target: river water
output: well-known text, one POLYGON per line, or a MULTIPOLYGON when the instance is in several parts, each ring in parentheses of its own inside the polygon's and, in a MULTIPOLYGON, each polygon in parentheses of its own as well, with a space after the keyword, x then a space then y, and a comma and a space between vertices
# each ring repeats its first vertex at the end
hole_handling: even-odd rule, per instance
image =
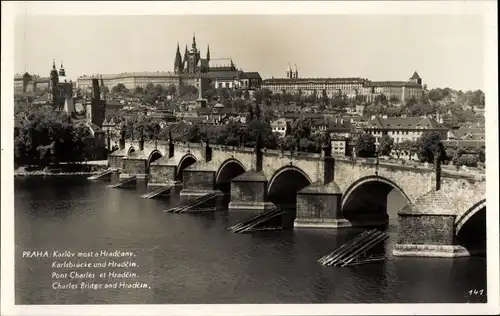
MULTIPOLYGON (((107 182, 90 182, 83 177, 39 178, 15 178, 15 209, 16 263, 15 272, 16 304, 146 304, 313 303, 440 303, 485 302, 486 295, 469 295, 468 290, 482 290, 486 282, 486 259, 478 257, 452 259, 434 258, 392 258, 392 246, 397 237, 396 210, 401 204, 396 195, 390 197, 390 223, 386 231, 390 236, 385 245, 387 261, 345 268, 322 266, 315 261, 361 231, 357 229, 326 230, 304 229, 292 231, 259 232, 251 234, 235 234, 226 230, 245 215, 225 211, 197 214, 175 214, 162 212, 178 203, 178 195, 156 199, 142 199, 138 196, 148 188, 124 189, 106 189, 107 182), (134 261, 138 266, 133 269, 137 275, 134 280, 148 285, 146 289, 52 290, 53 276, 52 258, 22 258, 22 251, 43 249, 82 252, 109 250, 130 251, 135 253, 134 261)), ((97 274, 102 270, 90 269, 97 274)))

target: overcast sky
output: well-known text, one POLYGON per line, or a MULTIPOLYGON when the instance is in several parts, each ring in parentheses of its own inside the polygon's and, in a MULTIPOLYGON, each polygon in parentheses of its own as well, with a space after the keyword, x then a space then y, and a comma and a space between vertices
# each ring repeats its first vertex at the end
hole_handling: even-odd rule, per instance
POLYGON ((473 15, 394 15, 388 16, 372 15, 284 16, 263 15, 213 16, 37 16, 17 18, 15 26, 15 73, 23 73, 25 69, 30 73, 48 76, 54 58, 58 67, 63 60, 68 77, 75 79, 82 74, 173 70, 177 41, 180 45, 182 54, 186 44, 191 47, 193 31, 204 58, 209 43, 212 58, 232 58, 238 68, 248 71, 258 71, 263 78, 284 76, 288 63, 297 65, 300 77, 362 77, 374 80, 407 80, 416 70, 429 87, 448 87, 465 90, 484 89, 484 34, 482 17, 473 15))

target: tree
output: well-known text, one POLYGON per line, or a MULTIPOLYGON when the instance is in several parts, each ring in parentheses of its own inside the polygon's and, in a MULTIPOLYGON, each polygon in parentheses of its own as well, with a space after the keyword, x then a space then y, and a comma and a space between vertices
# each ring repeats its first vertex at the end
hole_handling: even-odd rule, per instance
POLYGON ((204 93, 203 96, 208 100, 213 100, 213 99, 216 94, 216 92, 215 91, 211 89, 207 89, 204 93))
POLYGON ((108 86, 105 85, 100 87, 101 91, 101 93, 105 94, 106 95, 110 93, 110 91, 108 87, 108 86))
POLYGON ((265 110, 263 119, 267 122, 271 122, 278 118, 277 117, 276 112, 269 108, 265 110))
POLYGON ((257 103, 256 105, 255 110, 255 118, 257 119, 261 119, 261 112, 260 107, 257 103))
POLYGON ((202 136, 205 136, 200 129, 198 125, 193 125, 189 130, 187 133, 187 141, 190 142, 201 142, 204 137, 202 136))
POLYGON ((255 117, 252 105, 250 103, 248 107, 248 111, 247 122, 248 122, 252 121, 255 117))
POLYGON ((243 93, 243 98, 248 101, 249 99, 250 101, 250 94, 248 90, 245 90, 243 93))
POLYGON ((286 135, 285 137, 281 138, 279 138, 278 143, 278 147, 282 150, 292 150, 296 144, 295 137, 292 135, 286 135))
POLYGON ((143 95, 144 93, 144 88, 140 87, 142 86, 137 86, 134 91, 134 94, 137 95, 143 95))
POLYGON ((387 135, 383 135, 380 139, 379 144, 379 151, 381 155, 386 155, 386 156, 390 155, 394 146, 394 139, 387 135))
POLYGON ((263 92, 258 90, 256 92, 255 90, 254 96, 255 102, 258 106, 259 105, 262 103, 263 97, 263 92))
POLYGON ((217 91, 217 95, 223 100, 229 99, 229 92, 227 88, 219 88, 215 91, 217 91))
POLYGON ((301 139, 308 139, 310 136, 312 130, 313 124, 313 122, 311 118, 302 118, 295 120, 292 126, 292 134, 295 138, 296 142, 299 143, 301 139))
POLYGON ((50 164, 57 164, 62 161, 67 162, 81 161, 90 153, 86 151, 91 144, 85 140, 91 137, 88 127, 73 120, 67 115, 63 113, 58 113, 47 109, 41 108, 39 109, 27 109, 25 118, 19 122, 20 126, 15 130, 14 149, 14 156, 16 165, 25 165, 23 164, 43 166, 50 164))
POLYGON ((177 91, 177 87, 173 84, 169 84, 171 85, 168 85, 165 91, 165 92, 169 94, 167 95, 173 96, 175 95, 177 91))
POLYGON ((420 161, 425 162, 433 163, 435 155, 440 155, 441 162, 446 160, 446 154, 444 146, 441 140, 441 136, 437 133, 433 132, 424 132, 417 142, 417 154, 420 161))
POLYGON ((439 88, 435 89, 431 89, 428 94, 429 99, 435 102, 437 101, 441 101, 444 97, 443 95, 443 91, 439 88))
POLYGON ((115 95, 122 96, 126 95, 130 92, 129 91, 123 83, 119 83, 111 89, 111 93, 115 95))
POLYGON ((360 136, 356 141, 355 145, 356 155, 360 157, 371 157, 375 156, 376 150, 375 138, 373 135, 365 133, 360 136))

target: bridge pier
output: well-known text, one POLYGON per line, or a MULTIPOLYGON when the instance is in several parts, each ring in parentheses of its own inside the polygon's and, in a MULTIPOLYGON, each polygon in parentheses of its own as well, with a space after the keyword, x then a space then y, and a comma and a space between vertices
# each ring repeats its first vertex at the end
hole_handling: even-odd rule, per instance
POLYGON ((127 150, 125 147, 125 139, 121 138, 120 137, 119 144, 119 149, 113 152, 108 155, 108 167, 114 169, 122 170, 123 168, 123 158, 127 156, 127 150))
POLYGON ((154 161, 150 164, 149 169, 150 181, 148 182, 148 186, 165 186, 175 184, 177 179, 176 178, 178 165, 177 161, 173 160, 174 152, 174 144, 170 140, 167 146, 168 150, 168 154, 154 161))
POLYGON ((334 180, 335 164, 335 160, 331 155, 331 143, 327 140, 327 145, 323 147, 323 153, 321 166, 322 168, 322 181, 310 185, 304 188, 297 193, 297 209, 296 218, 294 222, 294 227, 334 228, 347 227, 351 226, 350 222, 343 217, 341 207, 342 192, 340 188, 334 180))
POLYGON ((251 170, 238 176, 231 181, 231 200, 229 204, 229 211, 233 211, 240 210, 261 212, 275 208, 276 206, 271 202, 266 201, 267 197, 268 181, 263 172, 251 170))
POLYGON ((139 151, 131 154, 127 157, 123 157, 123 166, 122 173, 119 178, 123 178, 131 176, 136 176, 137 179, 146 179, 149 177, 147 169, 148 157, 145 157, 143 151, 139 151))
MULTIPOLYGON (((198 162, 191 165, 183 170, 183 188, 180 192, 181 201, 186 202, 190 201, 210 193, 219 192, 216 188, 216 171, 218 167, 211 161, 212 155, 212 149, 207 142, 203 145, 205 146, 203 154, 203 161, 198 162)), ((219 198, 216 203, 218 204, 222 203, 223 198, 219 198)))
POLYGON ((335 181, 333 181, 326 185, 318 183, 313 184, 301 190, 297 194, 297 215, 294 223, 294 227, 325 228, 333 228, 350 227, 351 223, 343 217, 341 210, 341 203, 342 193, 335 181))
POLYGON ((466 248, 456 243, 455 224, 456 214, 454 210, 450 209, 451 201, 440 191, 434 191, 434 190, 417 199, 414 204, 409 204, 398 213, 398 240, 393 250, 393 256, 446 257, 458 257, 470 255, 466 248))

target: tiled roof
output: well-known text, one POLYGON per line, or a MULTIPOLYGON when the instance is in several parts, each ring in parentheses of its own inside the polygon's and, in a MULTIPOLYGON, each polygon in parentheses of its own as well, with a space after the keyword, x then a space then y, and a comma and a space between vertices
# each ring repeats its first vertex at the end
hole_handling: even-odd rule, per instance
POLYGON ((259 73, 257 72, 244 72, 243 74, 244 78, 249 79, 262 79, 259 73))
POLYGON ((339 121, 335 122, 336 121, 329 120, 328 125, 328 129, 330 132, 334 131, 338 131, 351 130, 352 126, 352 124, 347 120, 342 121, 344 122, 339 121))
POLYGON ((395 117, 385 118, 376 117, 367 122, 366 128, 387 129, 443 129, 447 129, 435 120, 431 118, 411 117, 403 118, 399 117, 395 117))
POLYGON ((477 134, 484 135, 485 133, 485 129, 483 128, 468 128, 460 127, 460 128, 453 131, 454 136, 458 139, 460 139, 467 136, 468 135, 472 134, 477 135, 477 134))
POLYGON ((421 79, 417 72, 416 73, 416 70, 410 79, 421 79))
POLYGON ((370 83, 370 86, 379 87, 411 87, 418 88, 422 87, 419 84, 411 82, 401 81, 374 81, 370 83))
POLYGON ((173 72, 162 72, 158 71, 156 72, 129 72, 117 74, 107 74, 90 76, 84 75, 77 78, 80 79, 101 79, 101 76, 103 80, 118 79, 128 78, 135 77, 178 77, 178 75, 173 72))
POLYGON ((284 83, 288 84, 295 83, 301 84, 308 83, 314 84, 333 83, 358 83, 362 84, 368 81, 367 79, 359 78, 354 78, 296 78, 292 79, 288 78, 278 78, 264 79, 262 84, 277 84, 284 83))
POLYGON ((208 72, 208 77, 215 79, 235 79, 239 77, 239 72, 237 71, 217 71, 213 72, 208 72))
POLYGON ((474 148, 478 148, 485 147, 486 143, 485 144, 485 140, 444 140, 442 144, 446 147, 457 147, 474 148))

